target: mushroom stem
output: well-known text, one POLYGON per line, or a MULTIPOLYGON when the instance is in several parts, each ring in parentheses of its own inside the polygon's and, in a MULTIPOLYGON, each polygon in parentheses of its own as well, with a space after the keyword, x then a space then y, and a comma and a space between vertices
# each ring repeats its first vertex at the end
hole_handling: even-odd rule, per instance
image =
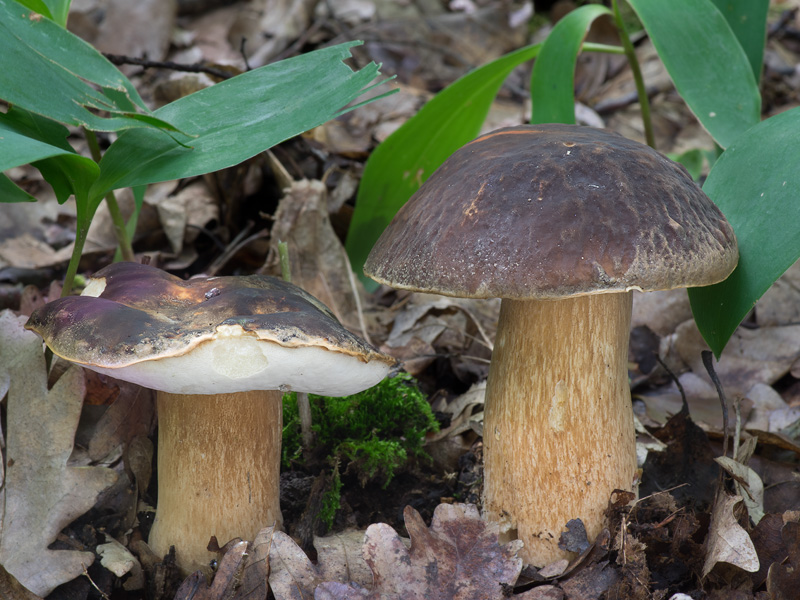
POLYGON ((221 546, 236 537, 251 541, 262 527, 282 524, 279 500, 279 487, 282 426, 282 393, 278 391, 253 391, 212 395, 179 395, 158 391, 158 500, 156 516, 149 538, 150 547, 160 556, 165 556, 171 545, 175 546, 178 565, 186 573, 208 565, 216 555, 206 549, 212 534, 221 546))
POLYGON ((569 519, 581 518, 591 541, 602 530, 604 513, 613 489, 631 490, 636 467, 635 435, 627 369, 627 352, 631 313, 631 293, 608 293, 548 301, 503 299, 487 387, 484 423, 485 468, 484 507, 488 519, 500 522, 504 539, 520 538, 525 544, 521 557, 529 564, 542 566, 569 555, 558 548, 559 537, 569 519))

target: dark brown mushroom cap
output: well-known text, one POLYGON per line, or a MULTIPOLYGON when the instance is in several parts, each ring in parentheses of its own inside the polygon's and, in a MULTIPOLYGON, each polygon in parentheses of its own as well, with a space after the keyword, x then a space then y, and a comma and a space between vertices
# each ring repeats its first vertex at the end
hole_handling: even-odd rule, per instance
MULTIPOLYGON (((25 327, 40 334, 55 354, 73 362, 154 388, 175 391, 174 386, 150 379, 154 367, 146 367, 147 376, 139 369, 135 378, 128 378, 125 370, 137 365, 187 357, 202 350, 208 363, 191 376, 167 375, 167 379, 179 381, 184 393, 198 393, 185 388, 195 380, 200 387, 217 391, 242 391, 240 384, 251 385, 253 377, 257 385, 246 389, 275 389, 283 387, 300 391, 311 391, 295 381, 299 371, 318 382, 329 379, 350 379, 358 387, 359 370, 375 381, 361 388, 377 383, 388 371, 394 360, 382 354, 345 329, 324 305, 300 288, 273 277, 260 276, 195 278, 185 281, 153 267, 136 263, 116 263, 96 272, 83 295, 58 299, 34 311, 25 327), (276 358, 272 353, 279 350, 316 350, 324 364, 292 366, 285 362, 292 353, 282 352, 276 358), (320 374, 330 357, 341 370, 343 364, 350 365, 340 373, 320 374), (232 389, 226 389, 227 380, 241 380, 232 389)), ((349 383, 345 381, 334 387, 347 387, 349 383)))
POLYGON ((501 129, 480 137, 457 151, 435 172, 397 214, 374 247, 363 269, 369 277, 393 287, 459 297, 541 299, 635 289, 646 291, 708 285, 723 280, 734 269, 739 255, 733 230, 717 207, 690 178, 685 169, 647 146, 608 131, 572 125, 549 124, 501 129))

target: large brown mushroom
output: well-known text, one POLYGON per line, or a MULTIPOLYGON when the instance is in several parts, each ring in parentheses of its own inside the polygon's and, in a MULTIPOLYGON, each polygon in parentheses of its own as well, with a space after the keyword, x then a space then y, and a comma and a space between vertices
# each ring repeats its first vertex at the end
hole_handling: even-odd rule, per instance
POLYGON ((632 408, 626 367, 632 290, 653 291, 721 282, 735 267, 738 257, 735 234, 719 210, 680 166, 646 146, 605 130, 554 124, 501 129, 482 136, 454 153, 401 209, 376 244, 365 265, 367 275, 392 287, 459 297, 503 299, 487 387, 483 435, 485 464, 484 511, 489 519, 500 522, 507 536, 524 540, 524 559, 539 566, 565 555, 556 545, 567 521, 580 517, 592 539, 602 528, 604 512, 613 489, 632 489, 637 468, 632 408))
POLYGON ((284 391, 299 391, 344 397, 367 388, 382 380, 394 362, 345 330, 325 306, 297 286, 266 276, 196 278, 185 281, 150 266, 122 262, 97 271, 82 295, 58 299, 35 311, 26 326, 42 336, 54 354, 98 372, 158 390, 158 500, 156 518, 148 543, 162 557, 174 544, 178 563, 187 572, 198 568, 215 556, 206 549, 212 534, 222 544, 235 537, 252 540, 260 528, 282 522, 279 503, 279 476, 282 429, 281 400, 284 391))

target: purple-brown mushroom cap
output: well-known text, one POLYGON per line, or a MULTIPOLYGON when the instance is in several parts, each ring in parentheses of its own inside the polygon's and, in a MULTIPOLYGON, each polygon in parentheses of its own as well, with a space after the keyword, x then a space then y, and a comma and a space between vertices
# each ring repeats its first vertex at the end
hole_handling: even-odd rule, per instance
POLYGON ((548 124, 500 129, 484 135, 455 152, 402 207, 374 247, 363 269, 368 276, 391 287, 460 297, 530 299, 553 299, 567 296, 633 290, 649 291, 714 284, 726 278, 738 263, 738 250, 733 230, 717 207, 692 180, 684 168, 649 147, 609 131, 572 125, 548 124))
POLYGON ((62 298, 49 303, 33 312, 26 326, 40 334, 56 355, 89 368, 160 391, 207 394, 273 389, 345 396, 366 389, 383 379, 395 362, 346 330, 326 307, 299 287, 272 277, 260 276, 195 278, 185 281, 153 267, 136 263, 116 263, 97 272, 82 295, 62 298))

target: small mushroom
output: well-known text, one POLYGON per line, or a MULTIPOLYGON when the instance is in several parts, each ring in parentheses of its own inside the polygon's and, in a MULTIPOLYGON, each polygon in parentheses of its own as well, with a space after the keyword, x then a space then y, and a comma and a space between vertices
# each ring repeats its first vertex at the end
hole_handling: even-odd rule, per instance
POLYGON ((680 166, 650 148, 608 131, 570 125, 555 124, 506 128, 486 134, 455 152, 401 209, 375 245, 365 265, 365 273, 377 281, 396 288, 468 298, 503 298, 487 388, 483 432, 485 467, 484 512, 489 519, 500 522, 507 539, 517 536, 524 541, 523 559, 541 566, 566 555, 557 544, 567 520, 581 518, 591 539, 600 532, 609 498, 614 489, 632 490, 637 469, 634 428, 627 369, 627 352, 631 313, 631 290, 651 291, 712 284, 725 279, 739 260, 735 235, 723 215, 680 166))
POLYGON ((133 263, 116 263, 97 272, 81 296, 64 297, 35 310, 26 326, 40 334, 56 355, 90 369, 158 391, 158 512, 148 541, 155 552, 163 557, 174 544, 179 566, 187 572, 208 564, 214 555, 206 549, 212 534, 222 544, 235 537, 251 540, 262 527, 282 523, 279 501, 282 392, 295 391, 344 396, 369 388, 385 377, 394 362, 343 328, 327 308, 297 286, 266 276, 196 278, 185 281, 150 266, 133 263))

